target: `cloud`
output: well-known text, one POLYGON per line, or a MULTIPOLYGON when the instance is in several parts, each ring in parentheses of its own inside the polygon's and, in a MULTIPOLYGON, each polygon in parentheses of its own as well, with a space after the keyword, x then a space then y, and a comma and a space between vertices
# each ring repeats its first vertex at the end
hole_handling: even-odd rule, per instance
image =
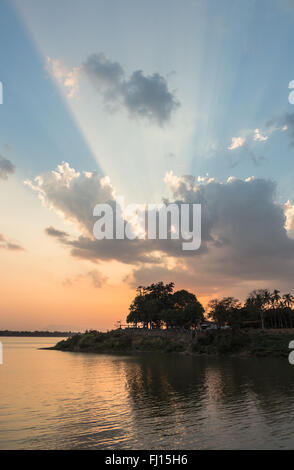
POLYGON ((245 144, 246 139, 242 137, 232 137, 232 142, 230 146, 229 145, 228 150, 234 150, 241 147, 245 144))
POLYGON ((141 70, 137 71, 133 72, 129 80, 125 81, 122 88, 124 100, 124 103, 131 116, 140 117, 145 117, 152 121, 156 121, 160 126, 169 121, 173 111, 177 109, 179 105, 179 103, 168 89, 167 83, 165 79, 157 73, 145 77, 141 70))
MULTIPOLYGON (((129 279, 131 285, 152 281, 156 279, 175 280, 181 285, 197 288, 204 295, 211 295, 214 291, 223 292, 232 289, 240 292, 244 287, 244 294, 253 287, 285 285, 290 287, 294 265, 294 241, 291 237, 290 226, 293 230, 294 213, 293 206, 288 202, 287 224, 284 206, 276 202, 276 185, 272 182, 264 179, 248 178, 245 181, 230 177, 226 183, 206 180, 200 184, 193 182, 192 178, 170 175, 166 180, 172 191, 174 201, 202 203, 202 225, 204 249, 200 252, 189 252, 187 257, 174 254, 176 263, 174 267, 168 268, 164 266, 166 262, 156 265, 146 263, 135 268, 129 279)), ((165 255, 173 256, 169 250, 165 255)))
MULTIPOLYGON (((244 157, 251 160, 255 166, 261 165, 266 159, 264 156, 256 154, 255 147, 252 146, 252 142, 260 143, 261 142, 265 142, 269 139, 269 135, 266 134, 258 128, 253 129, 255 130, 249 130, 243 131, 244 137, 232 137, 232 141, 230 146, 226 148, 230 151, 226 155, 229 161, 229 167, 232 168, 236 167, 244 157), (231 152, 237 149, 241 149, 241 151, 235 152, 231 152)), ((274 129, 273 127, 270 129, 268 129, 268 134, 270 134, 276 130, 282 130, 279 128, 274 129)))
POLYGON ((286 219, 286 221, 285 225, 288 235, 292 238, 294 238, 294 203, 293 205, 289 199, 284 205, 284 211, 286 219))
POLYGON ((106 282, 108 278, 98 271, 96 270, 94 270, 89 272, 88 271, 87 275, 91 280, 94 287, 97 288, 101 288, 106 282))
POLYGON ((58 82, 64 86, 67 91, 67 97, 71 98, 76 95, 79 89, 79 67, 76 67, 71 70, 67 70, 66 67, 62 64, 60 60, 51 58, 47 56, 47 60, 46 67, 53 76, 58 82))
POLYGON ((134 71, 128 79, 124 70, 119 63, 113 62, 106 58, 104 54, 92 54, 82 66, 82 70, 86 73, 95 88, 103 97, 106 103, 118 107, 124 107, 128 112, 131 117, 142 117, 162 125, 168 122, 173 112, 179 107, 179 103, 172 92, 169 91, 166 79, 157 73, 150 75, 146 75, 140 70, 134 71))
POLYGON ((64 238, 69 236, 69 234, 63 231, 58 230, 56 229, 52 226, 45 228, 45 233, 50 236, 52 237, 61 238, 59 239, 64 238))
POLYGON ((83 274, 80 274, 72 278, 68 278, 62 283, 66 286, 72 286, 81 282, 82 281, 86 280, 90 281, 93 287, 97 289, 102 288, 106 283, 108 279, 107 277, 103 275, 100 271, 96 270, 93 270, 83 274))
POLYGON ((121 93, 120 89, 125 79, 125 74, 123 69, 121 65, 117 62, 113 62, 106 58, 104 54, 100 53, 91 55, 82 66, 82 70, 86 73, 96 90, 104 94, 106 100, 116 99, 121 93))
POLYGON ((38 176, 32 181, 26 180, 25 184, 35 191, 44 204, 53 210, 65 220, 73 223, 82 234, 77 238, 70 238, 67 233, 49 226, 45 230, 48 235, 57 239, 60 243, 69 247, 73 256, 83 259, 88 259, 92 261, 116 259, 129 264, 139 262, 148 261, 150 254, 154 248, 153 243, 143 247, 142 240, 108 240, 96 241, 93 236, 93 227, 94 223, 93 210, 97 203, 107 203, 113 205, 115 215, 115 192, 108 177, 102 177, 96 172, 84 172, 80 173, 71 167, 64 161, 57 169, 38 176))
POLYGON ((75 96, 79 88, 79 81, 82 74, 86 75, 95 89, 102 97, 106 105, 106 109, 111 113, 123 107, 127 111, 130 117, 137 118, 143 118, 162 126, 169 121, 173 113, 180 105, 173 92, 169 91, 167 80, 157 72, 150 75, 144 74, 142 70, 136 70, 128 77, 123 68, 118 62, 114 62, 108 59, 103 53, 90 55, 86 61, 81 65, 69 70, 57 59, 47 58, 47 67, 58 82, 62 84, 66 89, 69 97, 75 96))
POLYGON ((260 130, 258 128, 254 130, 254 138, 253 136, 254 141, 264 142, 268 140, 269 137, 266 135, 262 134, 260 130))
MULTIPOLYGON (((238 136, 240 137, 232 137, 232 143, 226 148, 231 151, 232 151, 242 147, 245 148, 249 156, 254 163, 255 164, 259 164, 265 157, 256 157, 254 153, 250 148, 249 141, 252 140, 255 142, 266 142, 269 138, 272 133, 276 131, 285 131, 288 127, 284 125, 282 128, 273 126, 273 122, 267 124, 267 134, 259 128, 255 128, 254 130, 250 129, 243 131, 244 137, 238 136)), ((234 166, 236 166, 236 162, 234 166)))
MULTIPOLYGON (((285 134, 286 135, 290 138, 290 141, 291 145, 294 145, 294 113, 288 113, 276 121, 276 123, 285 134)), ((270 125, 274 124, 273 123, 272 121, 269 125, 270 125)))
POLYGON ((0 155, 0 179, 7 180, 7 179, 9 175, 14 173, 16 168, 12 163, 11 161, 7 159, 0 155))
MULTIPOLYGON (((110 183, 108 178, 103 178, 96 172, 86 172, 80 173, 70 167, 68 163, 64 162, 55 169, 36 177, 34 181, 28 180, 24 182, 35 191, 44 204, 54 210, 65 219, 74 223, 83 234, 92 236, 93 226, 93 209, 98 202, 103 203, 114 201, 115 196, 114 189, 110 183)), ((56 236, 56 231, 53 227, 49 228, 49 235, 56 236)), ((65 238, 63 233, 62 238, 65 238)))
POLYGON ((282 206, 275 202, 275 185, 271 182, 251 178, 246 181, 230 178, 227 183, 206 183, 194 191, 195 187, 183 192, 183 181, 181 181, 177 193, 177 197, 182 196, 181 201, 202 201, 203 223, 203 230, 207 232, 204 242, 207 248, 200 253, 191 252, 185 258, 179 254, 174 256, 174 266, 167 267, 166 259, 162 259, 162 263, 156 265, 149 263, 138 265, 126 279, 132 287, 142 284, 163 280, 167 282, 174 281, 180 286, 195 290, 203 296, 220 295, 245 295, 254 288, 265 287, 273 288, 278 286, 286 290, 291 289, 292 277, 294 266, 294 240, 289 237, 293 234, 293 219, 294 213, 293 206, 289 207, 288 222, 289 232, 285 227, 285 214, 282 206))
POLYGON ((260 178, 251 177, 242 180, 231 176, 226 182, 219 182, 212 178, 206 177, 197 179, 190 175, 178 177, 171 172, 166 174, 165 183, 169 188, 171 196, 167 202, 182 203, 196 203, 202 205, 202 247, 196 251, 182 251, 181 240, 94 240, 92 233, 94 221, 93 208, 97 203, 107 201, 114 202, 115 192, 109 180, 101 177, 94 172, 79 173, 64 163, 55 171, 46 173, 37 177, 30 185, 40 195, 44 202, 57 212, 67 221, 72 221, 82 234, 76 238, 52 227, 46 229, 46 233, 71 251, 72 256, 98 263, 100 261, 115 260, 128 264, 134 272, 127 278, 132 285, 138 282, 157 279, 177 280, 181 284, 185 283, 191 287, 198 286, 202 294, 233 288, 239 290, 242 286, 248 290, 263 284, 290 284, 294 267, 294 241, 293 237, 294 211, 292 203, 280 204, 276 201, 276 186, 274 182, 260 178))
POLYGON ((2 234, 0 234, 0 249, 4 249, 14 251, 25 251, 25 249, 20 245, 8 239, 2 234))

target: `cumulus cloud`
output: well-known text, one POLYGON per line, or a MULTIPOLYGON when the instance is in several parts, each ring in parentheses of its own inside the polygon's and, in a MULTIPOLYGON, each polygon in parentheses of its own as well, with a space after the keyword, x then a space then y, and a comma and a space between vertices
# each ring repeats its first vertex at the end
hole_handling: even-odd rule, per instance
POLYGON ((276 202, 275 194, 276 188, 273 182, 262 179, 249 178, 244 181, 230 177, 227 182, 207 181, 197 184, 184 177, 169 177, 168 182, 172 189, 174 198, 183 202, 196 202, 202 204, 203 242, 206 248, 200 252, 189 252, 187 257, 166 252, 167 256, 174 256, 175 266, 167 267, 165 261, 157 265, 146 263, 137 266, 126 280, 133 286, 161 280, 169 281, 174 280, 177 284, 195 289, 202 295, 222 295, 234 292, 238 295, 244 295, 254 287, 268 287, 285 286, 285 290, 291 288, 292 273, 294 268, 294 242, 293 238, 294 214, 293 205, 288 202, 286 209, 276 202))
POLYGON ((142 240, 108 240, 96 241, 93 236, 93 227, 94 223, 93 210, 97 203, 107 203, 112 205, 115 213, 115 199, 116 195, 108 177, 102 177, 96 172, 77 172, 64 161, 57 169, 38 176, 32 181, 28 180, 24 182, 36 192, 44 204, 53 210, 65 220, 73 223, 82 234, 77 238, 70 238, 68 234, 53 227, 47 227, 45 230, 48 235, 55 238, 61 243, 70 247, 73 256, 83 259, 88 259, 94 262, 101 260, 117 259, 128 264, 147 261, 153 248, 151 242, 144 252, 142 240))
POLYGON ((141 70, 137 70, 132 73, 130 77, 126 77, 125 71, 119 63, 110 61, 103 53, 91 55, 82 66, 82 70, 86 73, 95 88, 103 97, 106 103, 119 107, 121 106, 125 107, 131 117, 143 117, 162 125, 168 122, 173 112, 179 107, 179 103, 172 92, 168 89, 168 85, 166 79, 157 73, 150 75, 145 75, 141 70))
POLYGON ((93 208, 98 202, 114 201, 115 193, 110 181, 94 173, 79 173, 64 163, 55 171, 40 175, 30 186, 37 191, 43 200, 66 220, 73 222, 81 232, 80 236, 75 238, 60 230, 50 227, 46 231, 48 235, 54 238, 65 247, 69 248, 73 256, 92 261, 96 263, 102 260, 116 260, 130 265, 134 272, 127 280, 131 283, 153 281, 158 278, 183 282, 192 287, 197 286, 204 292, 234 287, 246 286, 247 290, 264 283, 290 283, 294 267, 294 241, 292 237, 294 212, 292 203, 279 204, 276 199, 276 186, 272 181, 250 177, 243 180, 231 177, 225 182, 219 182, 207 176, 197 179, 190 175, 179 177, 170 172, 166 174, 165 181, 171 195, 168 201, 176 204, 187 203, 196 203, 202 205, 202 247, 196 251, 183 251, 180 240, 94 240, 92 233, 94 221, 93 208))
POLYGON ((0 249, 4 249, 14 251, 23 251, 25 250, 22 246, 15 242, 6 238, 3 234, 0 234, 0 249))
POLYGON ((232 142, 228 148, 228 150, 234 150, 241 147, 245 144, 246 139, 240 136, 241 137, 232 137, 232 142))
MULTIPOLYGON (((110 183, 108 178, 102 177, 96 172, 85 172, 81 173, 70 167, 68 163, 64 162, 55 169, 36 177, 34 181, 28 180, 24 182, 35 191, 44 204, 48 206, 59 214, 65 219, 74 223, 83 234, 92 235, 93 227, 93 209, 98 202, 103 203, 114 201, 115 195, 114 189, 110 183)), ((56 236, 51 227, 48 234, 56 236)))
POLYGON ((289 199, 284 205, 284 210, 286 219, 286 223, 285 225, 287 232, 291 238, 294 238, 294 203, 293 205, 289 199))
POLYGON ((12 163, 11 161, 5 158, 1 155, 0 156, 0 179, 7 180, 7 179, 9 175, 14 173, 16 168, 12 163))
MULTIPOLYGON (((286 123, 281 126, 274 125, 272 121, 266 124, 267 129, 267 133, 259 128, 243 130, 244 136, 232 137, 232 142, 227 148, 228 150, 233 151, 242 147, 245 151, 254 164, 258 165, 265 157, 257 157, 251 147, 252 146, 251 142, 259 143, 268 141, 272 133, 278 131, 287 131, 287 127, 286 123)), ((237 162, 236 162, 230 166, 236 166, 237 162)))
POLYGON ((257 256, 263 253, 269 253, 278 246, 280 252, 289 252, 293 247, 292 241, 288 238, 285 226, 286 221, 283 207, 275 202, 275 183, 264 179, 249 178, 244 181, 236 178, 229 178, 226 183, 214 181, 199 185, 192 182, 185 177, 179 177, 170 183, 174 197, 182 202, 201 203, 203 208, 204 226, 209 225, 209 233, 213 239, 245 255, 245 251, 249 250, 251 254, 257 256), (270 235, 268 232, 270 227, 270 235))
POLYGON ((126 109, 130 117, 139 118, 145 118, 162 126, 169 121, 173 113, 180 105, 173 92, 169 90, 167 80, 157 72, 150 75, 144 74, 142 70, 136 70, 128 77, 120 63, 109 60, 103 53, 90 55, 86 61, 81 65, 69 71, 58 59, 47 58, 47 66, 56 80, 66 88, 68 96, 73 97, 77 92, 79 88, 79 79, 82 74, 86 75, 92 84, 94 88, 102 97, 106 105, 107 110, 113 112, 118 109, 122 108, 126 109))

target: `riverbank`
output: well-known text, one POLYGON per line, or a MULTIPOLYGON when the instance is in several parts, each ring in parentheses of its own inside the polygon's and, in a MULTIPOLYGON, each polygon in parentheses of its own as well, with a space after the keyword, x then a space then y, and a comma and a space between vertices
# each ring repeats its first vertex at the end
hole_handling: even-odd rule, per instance
POLYGON ((61 351, 93 353, 133 353, 146 352, 177 353, 201 355, 244 355, 262 357, 287 357, 289 353, 289 342, 294 339, 294 329, 280 330, 258 330, 250 329, 234 331, 230 330, 222 330, 208 331, 196 334, 191 331, 148 330, 125 330, 119 329, 105 333, 94 331, 86 332, 82 334, 76 334, 65 340, 59 341, 52 349, 61 351))

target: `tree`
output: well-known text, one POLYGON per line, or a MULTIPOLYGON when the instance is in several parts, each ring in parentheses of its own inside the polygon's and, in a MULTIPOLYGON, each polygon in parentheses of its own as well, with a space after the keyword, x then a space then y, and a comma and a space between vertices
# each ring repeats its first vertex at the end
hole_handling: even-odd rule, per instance
POLYGON ((172 327, 177 327, 194 328, 203 318, 204 309, 197 299, 195 295, 185 290, 180 290, 173 293, 174 283, 164 284, 163 281, 146 287, 140 285, 137 289, 137 294, 129 309, 129 314, 127 317, 127 323, 131 322, 136 324, 141 323, 146 328, 160 328, 164 322, 167 328, 172 327))
POLYGON ((209 318, 213 319, 216 323, 219 328, 226 325, 230 325, 234 328, 240 327, 241 317, 240 319, 241 305, 239 300, 232 297, 224 297, 222 300, 216 299, 211 300, 208 305, 209 307, 209 318))
POLYGON ((287 308, 291 308, 294 303, 294 296, 289 293, 282 295, 282 297, 284 306, 287 308))
POLYGON ((283 306, 283 309, 286 310, 287 316, 289 320, 290 327, 293 327, 293 312, 292 307, 294 303, 294 297, 289 293, 282 295, 282 299, 281 302, 283 306))
POLYGON ((144 328, 153 327, 160 327, 162 322, 161 313, 164 309, 168 308, 170 304, 170 297, 173 291, 174 283, 164 284, 163 281, 146 287, 140 285, 136 290, 137 294, 129 309, 129 314, 127 317, 127 323, 142 323, 144 328))
POLYGON ((280 292, 279 290, 275 289, 274 290, 272 294, 270 294, 270 299, 272 303, 273 308, 275 308, 279 307, 281 299, 280 292))
POLYGON ((253 313, 260 317, 261 324, 261 328, 264 329, 265 325, 265 319, 266 311, 272 303, 272 297, 268 289, 259 289, 251 292, 248 297, 245 304, 246 308, 253 313))
POLYGON ((195 302, 189 304, 185 307, 184 311, 185 325, 191 328, 195 329, 200 323, 204 321, 204 309, 200 302, 196 299, 195 302))

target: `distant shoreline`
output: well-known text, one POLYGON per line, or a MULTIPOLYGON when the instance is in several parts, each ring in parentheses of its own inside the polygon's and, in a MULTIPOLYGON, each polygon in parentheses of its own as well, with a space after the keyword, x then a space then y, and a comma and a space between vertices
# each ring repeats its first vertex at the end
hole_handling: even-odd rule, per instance
POLYGON ((0 330, 0 337, 68 337, 72 336, 77 333, 69 332, 64 332, 56 331, 52 332, 48 331, 18 331, 4 330, 0 330))

